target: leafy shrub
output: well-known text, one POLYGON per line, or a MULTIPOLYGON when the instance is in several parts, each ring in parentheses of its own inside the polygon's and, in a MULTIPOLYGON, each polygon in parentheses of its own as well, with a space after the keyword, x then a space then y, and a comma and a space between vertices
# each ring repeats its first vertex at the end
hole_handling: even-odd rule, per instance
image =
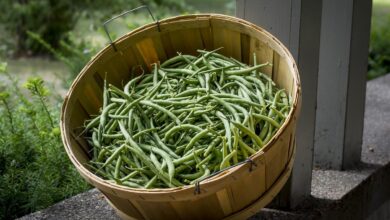
POLYGON ((46 207, 63 199, 84 191, 90 188, 75 170, 64 150, 60 137, 59 124, 59 100, 50 99, 50 93, 41 78, 29 78, 22 88, 18 85, 18 81, 7 72, 5 64, 0 64, 0 76, 7 85, 0 85, 0 219, 12 219, 46 207))
POLYGON ((64 63, 68 68, 70 73, 67 77, 63 79, 64 81, 65 87, 68 87, 70 83, 77 75, 82 69, 89 60, 90 60, 91 56, 97 52, 97 48, 85 40, 77 41, 73 38, 75 37, 69 33, 68 41, 60 41, 60 48, 56 49, 45 40, 38 34, 30 31, 26 32, 30 38, 35 41, 48 51, 58 60, 64 63))
POLYGON ((26 31, 32 30, 40 34, 48 42, 55 47, 59 46, 59 41, 63 39, 63 34, 73 29, 76 23, 78 14, 72 1, 62 0, 30 0, 24 1, 2 0, 0 7, 6 9, 1 12, 0 18, 5 28, 13 35, 16 40, 16 49, 17 53, 41 53, 43 48, 38 44, 28 38, 26 31))
MULTIPOLYGON (((31 31, 39 35, 54 48, 60 48, 60 41, 67 41, 69 31, 73 30, 79 18, 84 16, 99 15, 100 19, 97 19, 100 23, 102 19, 106 19, 115 13, 138 6, 142 1, 115 0, 109 3, 103 0, 26 0, 22 1, 6 0, 1 0, 0 4, 0 8, 7 9, 0 12, 0 21, 6 30, 13 36, 16 54, 36 54, 47 53, 44 47, 40 44, 28 37, 27 31, 31 31)), ((170 10, 183 8, 185 4, 181 0, 169 0, 165 1, 157 0, 149 0, 144 2, 152 6, 170 8, 170 10)))

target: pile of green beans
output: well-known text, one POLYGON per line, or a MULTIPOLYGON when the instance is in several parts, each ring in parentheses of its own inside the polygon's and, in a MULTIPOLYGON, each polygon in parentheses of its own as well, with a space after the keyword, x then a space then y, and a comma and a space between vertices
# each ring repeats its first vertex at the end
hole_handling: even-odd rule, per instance
POLYGON ((176 187, 195 183, 214 173, 245 160, 258 151, 269 141, 282 124, 290 110, 291 100, 283 89, 278 89, 272 79, 260 72, 261 68, 270 64, 266 63, 249 66, 234 59, 226 57, 214 51, 198 50, 200 56, 185 55, 179 54, 161 64, 153 64, 151 73, 139 75, 125 84, 123 89, 104 83, 103 104, 100 115, 86 122, 85 130, 88 142, 92 146, 91 159, 88 165, 95 174, 109 181, 133 188, 159 188, 176 187))

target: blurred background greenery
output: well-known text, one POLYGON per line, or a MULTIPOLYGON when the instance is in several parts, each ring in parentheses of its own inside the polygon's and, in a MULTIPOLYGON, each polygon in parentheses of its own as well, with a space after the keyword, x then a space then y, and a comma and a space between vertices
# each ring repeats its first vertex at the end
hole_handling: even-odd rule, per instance
MULTIPOLYGON (((211 12, 235 15, 235 0, 147 0, 141 1, 119 0, 112 1, 94 0, 1 0, 0 8, 4 9, 0 15, 0 213, 0 219, 12 219, 46 207, 63 199, 86 190, 90 188, 77 173, 66 156, 59 134, 59 114, 62 98, 71 82, 90 58, 108 43, 101 24, 114 15, 146 3, 158 19, 181 14, 204 12, 211 12)), ((372 79, 390 72, 390 0, 374 0, 372 17, 371 36, 368 61, 367 79, 372 79)), ((151 19, 146 12, 141 10, 114 21, 109 27, 112 36, 120 36, 128 31, 146 23, 150 23, 151 19)))
POLYGON ((370 45, 369 49, 368 70, 367 78, 372 79, 390 72, 390 0, 373 0, 373 5, 371 26, 370 45))

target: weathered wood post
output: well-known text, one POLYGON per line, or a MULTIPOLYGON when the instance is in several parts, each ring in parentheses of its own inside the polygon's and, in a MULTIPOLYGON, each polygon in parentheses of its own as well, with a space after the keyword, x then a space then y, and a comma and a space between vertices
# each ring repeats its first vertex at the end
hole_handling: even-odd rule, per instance
POLYGON ((368 49, 371 17, 371 0, 346 0, 344 1, 332 0, 323 1, 319 70, 318 79, 316 125, 314 155, 314 162, 315 166, 322 168, 338 169, 349 168, 360 162, 361 154, 364 112, 368 49))

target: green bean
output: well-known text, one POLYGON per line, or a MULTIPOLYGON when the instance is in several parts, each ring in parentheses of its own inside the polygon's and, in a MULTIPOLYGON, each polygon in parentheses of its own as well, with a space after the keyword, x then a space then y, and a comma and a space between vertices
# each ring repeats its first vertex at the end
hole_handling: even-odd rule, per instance
POLYGON ((156 128, 148 128, 150 129, 145 129, 138 132, 139 133, 134 134, 133 138, 136 138, 141 136, 150 132, 153 132, 159 130, 156 128))
POLYGON ((129 179, 137 175, 138 173, 139 175, 139 171, 134 171, 130 173, 126 176, 120 179, 121 182, 127 181, 129 179))
POLYGON ((183 124, 181 125, 175 126, 166 132, 163 140, 168 140, 170 136, 174 134, 174 133, 183 129, 192 129, 200 132, 201 131, 203 130, 199 127, 194 125, 188 124, 183 124))
POLYGON ((124 87, 124 92, 126 95, 130 95, 130 91, 129 91, 131 86, 133 86, 133 84, 134 84, 143 77, 143 73, 142 75, 136 77, 129 81, 124 87))
POLYGON ((173 187, 177 186, 181 186, 182 184, 174 178, 170 178, 164 171, 160 170, 153 165, 153 164, 148 158, 142 151, 143 150, 136 149, 139 147, 134 147, 138 145, 133 141, 131 142, 136 145, 131 146, 129 145, 125 145, 131 151, 139 157, 145 164, 147 166, 151 169, 150 170, 160 177, 168 186, 173 187))
POLYGON ((106 123, 109 110, 110 110, 116 106, 118 104, 114 103, 110 103, 112 104, 108 104, 103 110, 100 117, 100 124, 103 128, 106 123))
POLYGON ((238 138, 238 142, 239 146, 252 154, 254 154, 257 152, 252 148, 250 147, 244 142, 243 141, 241 138, 238 138))
POLYGON ((102 168, 106 166, 112 162, 121 152, 125 147, 125 145, 123 145, 121 146, 115 150, 115 151, 105 162, 102 166, 101 168, 102 168))
POLYGON ((173 160, 174 165, 178 165, 184 163, 193 159, 194 157, 194 155, 202 154, 201 153, 205 150, 201 149, 197 149, 199 150, 195 150, 193 154, 189 154, 178 159, 173 160))
POLYGON ((217 110, 216 114, 223 123, 225 130, 225 135, 227 142, 228 145, 230 149, 232 148, 231 131, 229 122, 225 116, 225 115, 218 111, 217 110))
POLYGON ((152 188, 155 183, 156 183, 157 179, 157 175, 155 175, 152 179, 148 180, 150 181, 146 183, 144 187, 146 189, 148 189, 152 188))
MULTIPOLYGON (((170 148, 165 145, 165 144, 160 138, 156 132, 152 132, 152 134, 154 138, 157 142, 158 145, 170 155, 174 158, 179 158, 179 156, 174 153, 170 148)), ((150 120, 150 122, 151 128, 155 128, 152 120, 150 120)))
POLYGON ((94 127, 98 125, 99 125, 101 115, 100 117, 100 115, 96 117, 91 120, 90 121, 85 127, 82 133, 82 134, 90 130, 94 127))
POLYGON ((239 122, 240 120, 240 118, 235 109, 227 102, 220 98, 215 97, 217 96, 212 95, 208 96, 212 98, 215 100, 220 104, 225 107, 228 111, 232 113, 235 119, 235 120, 239 122))
POLYGON ((175 174, 175 165, 174 165, 172 160, 170 156, 162 150, 158 148, 152 146, 144 145, 140 145, 141 147, 142 148, 155 153, 161 156, 167 164, 168 169, 169 181, 172 181, 172 179, 175 174))
POLYGON ((258 146, 257 147, 261 148, 263 146, 263 142, 262 141, 259 137, 258 135, 257 135, 252 131, 246 127, 240 124, 233 121, 232 122, 234 125, 235 126, 240 130, 252 138, 253 141, 254 139, 254 144, 258 146))
POLYGON ((174 114, 170 112, 166 109, 160 106, 159 105, 149 101, 145 100, 141 100, 140 103, 147 106, 154 108, 162 112, 163 112, 173 119, 176 123, 176 124, 180 125, 180 121, 174 114))
POLYGON ((195 184, 195 183, 200 181, 201 180, 202 180, 208 176, 210 175, 210 170, 206 167, 203 168, 204 172, 202 176, 190 182, 190 184, 195 184))
POLYGON ((154 153, 151 151, 150 154, 150 158, 152 162, 155 166, 156 167, 162 167, 161 163, 160 163, 154 153))
POLYGON ((221 170, 229 166, 230 166, 230 162, 229 162, 232 158, 232 157, 236 155, 237 151, 235 150, 234 150, 231 152, 225 157, 224 158, 220 165, 220 168, 221 170))
POLYGON ((280 128, 280 126, 276 121, 269 117, 264 115, 258 114, 252 114, 255 118, 260 119, 266 121, 274 126, 274 127, 279 128, 280 128))
POLYGON ((189 174, 180 174, 179 176, 184 179, 192 180, 196 179, 200 177, 204 174, 205 170, 199 170, 198 172, 189 174))
POLYGON ((225 74, 230 75, 236 75, 247 74, 253 71, 261 68, 262 67, 269 65, 268 61, 267 63, 261 64, 259 64, 259 65, 244 69, 236 70, 227 70, 226 69, 225 74))
POLYGON ((179 61, 183 61, 185 56, 186 57, 189 59, 193 59, 193 56, 189 55, 183 55, 181 56, 176 56, 167 60, 163 63, 160 66, 164 68, 164 67, 172 65, 172 64, 177 62, 179 61))
POLYGON ((122 161, 122 157, 119 156, 116 163, 114 175, 114 178, 117 179, 119 178, 119 172, 121 167, 122 161))
POLYGON ((182 105, 186 106, 188 105, 195 104, 198 102, 195 100, 186 100, 180 101, 164 100, 150 100, 150 102, 152 102, 156 104, 163 105, 182 105))
POLYGON ((200 167, 204 165, 209 161, 212 159, 213 155, 214 154, 210 154, 206 157, 196 165, 196 167, 200 167))
POLYGON ((196 134, 190 141, 185 148, 184 152, 186 152, 200 139, 206 135, 210 132, 210 129, 208 128, 196 134))
MULTIPOLYGON (((238 143, 239 135, 237 129, 238 128, 233 128, 232 130, 233 132, 234 138, 233 147, 232 145, 233 152, 234 150, 237 151, 238 149, 238 143)), ((239 163, 238 162, 237 154, 234 154, 233 157, 233 163, 235 164, 239 163)))
POLYGON ((115 134, 107 134, 103 133, 103 137, 106 138, 112 139, 116 139, 124 137, 123 134, 119 133, 115 134))
POLYGON ((131 182, 127 181, 123 181, 121 184, 125 186, 127 186, 131 188, 144 188, 142 186, 136 183, 131 182))
POLYGON ((221 141, 221 137, 217 137, 217 138, 213 140, 207 148, 204 153, 204 157, 207 157, 212 151, 219 143, 221 141))

